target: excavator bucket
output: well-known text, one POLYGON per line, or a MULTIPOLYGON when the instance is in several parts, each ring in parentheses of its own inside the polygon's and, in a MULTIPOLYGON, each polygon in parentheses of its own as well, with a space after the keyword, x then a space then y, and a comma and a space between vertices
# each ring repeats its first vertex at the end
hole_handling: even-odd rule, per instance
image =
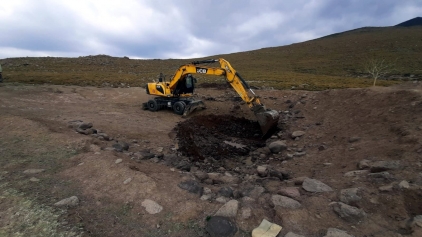
POLYGON ((261 128, 262 134, 263 132, 263 137, 265 137, 272 131, 277 127, 279 119, 279 115, 278 111, 266 109, 263 105, 255 105, 252 109, 256 117, 261 128))
POLYGON ((202 100, 193 100, 188 104, 187 104, 184 111, 182 116, 185 117, 189 115, 190 113, 196 109, 200 108, 205 109, 206 107, 202 100))

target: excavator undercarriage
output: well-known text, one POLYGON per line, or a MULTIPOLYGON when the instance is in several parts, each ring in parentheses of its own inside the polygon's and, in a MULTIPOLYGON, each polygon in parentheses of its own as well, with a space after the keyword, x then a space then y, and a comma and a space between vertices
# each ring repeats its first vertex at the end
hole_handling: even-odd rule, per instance
POLYGON ((169 108, 173 110, 175 114, 181 115, 185 117, 187 116, 196 109, 205 109, 206 107, 203 101, 192 98, 183 98, 175 97, 177 98, 167 97, 156 97, 143 104, 143 109, 145 110, 156 111, 163 109, 169 108))

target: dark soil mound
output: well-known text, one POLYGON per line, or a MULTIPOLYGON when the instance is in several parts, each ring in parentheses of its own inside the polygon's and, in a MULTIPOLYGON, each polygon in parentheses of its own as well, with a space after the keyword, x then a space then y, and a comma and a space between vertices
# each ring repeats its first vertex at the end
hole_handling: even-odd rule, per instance
POLYGON ((176 126, 177 135, 179 142, 179 150, 193 161, 203 160, 206 158, 212 158, 216 160, 234 158, 238 156, 246 155, 251 151, 261 147, 265 146, 265 141, 261 139, 261 131, 258 123, 244 118, 240 118, 226 115, 219 116, 215 115, 204 115, 190 118, 181 123, 176 126))

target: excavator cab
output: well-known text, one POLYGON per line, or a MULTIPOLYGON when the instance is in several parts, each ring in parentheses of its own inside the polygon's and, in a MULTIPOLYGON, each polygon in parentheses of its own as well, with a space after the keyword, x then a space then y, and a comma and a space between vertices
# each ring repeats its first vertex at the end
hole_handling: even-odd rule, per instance
POLYGON ((173 95, 177 97, 183 94, 192 94, 194 91, 196 80, 191 74, 187 74, 183 79, 179 80, 174 91, 173 90, 173 95))

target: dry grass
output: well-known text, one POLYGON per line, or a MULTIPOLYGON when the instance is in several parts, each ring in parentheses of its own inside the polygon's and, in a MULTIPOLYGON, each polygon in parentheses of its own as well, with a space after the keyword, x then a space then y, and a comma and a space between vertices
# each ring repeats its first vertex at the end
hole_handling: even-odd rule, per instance
POLYGON ((0 199, 3 206, 8 206, 9 208, 0 212, 1 213, 3 225, 0 225, 0 236, 9 236, 17 237, 26 236, 43 237, 48 236, 63 237, 80 236, 76 230, 63 230, 62 225, 59 221, 61 213, 48 206, 39 204, 30 199, 14 189, 8 187, 7 183, 3 183, 0 187, 3 191, 0 194, 0 199))
MULTIPOLYGON (((389 27, 371 28, 367 27, 328 36, 318 39, 286 46, 276 47, 232 54, 211 56, 206 58, 215 58, 222 57, 228 60, 252 86, 285 89, 299 88, 310 90, 319 90, 337 88, 359 88, 371 86, 372 83, 364 69, 366 60, 381 58, 390 64, 394 64, 394 70, 386 77, 393 80, 381 80, 376 84, 383 87, 398 83, 402 79, 422 79, 422 27, 389 27)), ((3 65, 5 81, 39 84, 45 83, 69 85, 122 87, 129 86, 142 86, 158 77, 160 71, 167 75, 172 75, 179 66, 196 59, 182 60, 176 59, 158 60, 136 60, 99 55, 75 58, 12 58, 0 60, 3 65)), ((208 82, 215 79, 210 78, 199 82, 208 82)))

